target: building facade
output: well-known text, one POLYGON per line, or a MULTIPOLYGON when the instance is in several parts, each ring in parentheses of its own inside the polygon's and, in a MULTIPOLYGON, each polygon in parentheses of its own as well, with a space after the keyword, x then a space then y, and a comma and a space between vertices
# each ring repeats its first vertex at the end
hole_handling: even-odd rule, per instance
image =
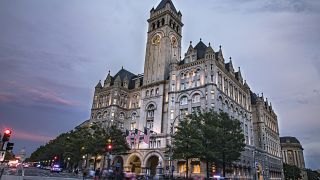
POLYGON ((258 170, 256 175, 261 179, 278 179, 282 177, 283 173, 283 167, 280 142, 279 133, 278 121, 277 116, 274 111, 271 104, 266 97, 264 100, 263 94, 260 96, 254 93, 251 93, 252 114, 253 120, 254 137, 255 151, 255 160, 256 166, 258 170))
MULTIPOLYGON (((168 173, 168 168, 169 163, 166 148, 170 143, 170 129, 177 121, 176 120, 196 110, 206 110, 213 109, 218 112, 225 112, 241 122, 246 146, 239 160, 234 163, 233 172, 227 176, 245 179, 252 179, 257 176, 256 162, 255 155, 257 151, 255 146, 254 119, 252 111, 257 106, 252 104, 252 93, 247 83, 243 80, 240 68, 234 69, 231 58, 226 62, 221 47, 215 52, 210 43, 206 45, 201 39, 194 47, 191 41, 187 51, 181 60, 181 46, 183 22, 181 12, 176 10, 171 0, 162 0, 157 7, 151 9, 148 21, 148 29, 144 70, 144 74, 134 74, 122 68, 119 72, 112 76, 109 72, 104 82, 100 82, 96 85, 94 95, 90 119, 83 124, 99 122, 107 126, 111 123, 116 123, 124 130, 130 130, 136 133, 135 128, 143 133, 144 127, 153 130, 148 144, 140 140, 130 142, 131 149, 128 155, 113 157, 113 162, 120 162, 125 170, 141 174, 146 174, 153 176, 163 173, 168 173)), ((266 165, 272 173, 279 173, 279 171, 274 171, 268 163, 275 162, 280 154, 280 148, 268 142, 279 143, 278 124, 274 128, 270 134, 266 133, 267 149, 261 149, 263 157, 271 158, 266 165)), ((204 176, 206 172, 205 165, 197 159, 192 159, 190 163, 189 176, 204 176)), ((185 176, 187 164, 183 161, 174 161, 175 169, 174 176, 185 176)), ((281 177, 281 173, 271 177, 281 177)), ((275 115, 273 111, 272 118, 275 115)))
POLYGON ((303 148, 298 139, 294 137, 287 136, 285 137, 280 137, 281 146, 281 150, 283 161, 284 163, 295 166, 301 169, 301 173, 302 179, 308 179, 305 167, 305 164, 303 152, 303 148))

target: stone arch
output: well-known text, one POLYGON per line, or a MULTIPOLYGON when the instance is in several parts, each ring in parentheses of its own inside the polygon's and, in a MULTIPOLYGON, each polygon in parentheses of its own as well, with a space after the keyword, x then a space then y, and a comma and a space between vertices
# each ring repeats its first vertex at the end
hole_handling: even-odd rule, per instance
POLYGON ((179 95, 176 100, 178 102, 180 102, 181 97, 186 96, 187 96, 187 97, 189 101, 190 97, 187 93, 183 93, 179 95))
POLYGON ((145 110, 148 110, 148 107, 151 105, 153 105, 155 110, 156 109, 157 109, 156 103, 152 101, 146 104, 148 105, 145 106, 145 110))
POLYGON ((142 156, 143 155, 138 152, 133 152, 135 153, 130 154, 126 161, 125 166, 125 171, 130 172, 135 172, 137 175, 141 173, 142 172, 141 169, 143 160, 142 156))
POLYGON ((142 166, 146 168, 146 172, 148 176, 154 177, 158 172, 159 174, 159 168, 161 172, 162 171, 164 166, 164 159, 162 155, 157 151, 152 151, 145 155, 142 166))
POLYGON ((192 97, 196 94, 200 94, 201 98, 205 96, 204 95, 202 91, 199 90, 195 90, 190 93, 190 97, 192 97))

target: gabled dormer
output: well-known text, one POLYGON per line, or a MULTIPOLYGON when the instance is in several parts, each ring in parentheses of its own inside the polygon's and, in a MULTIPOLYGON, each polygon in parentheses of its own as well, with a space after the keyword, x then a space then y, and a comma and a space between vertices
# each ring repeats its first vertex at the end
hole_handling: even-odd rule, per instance
POLYGON ((231 60, 229 62, 225 64, 225 68, 226 68, 229 73, 230 71, 230 75, 231 73, 234 77, 235 76, 234 72, 235 74, 232 62, 232 58, 230 56, 229 60, 231 60))
POLYGON ((224 65, 224 60, 222 51, 222 47, 220 44, 219 49, 219 50, 216 54, 216 60, 222 65, 224 65))
POLYGON ((214 59, 215 57, 215 53, 212 47, 211 46, 210 42, 207 48, 206 47, 205 55, 205 59, 214 59))
POLYGON ((123 81, 123 87, 128 89, 129 84, 129 80, 127 75, 126 75, 123 81))
POLYGON ((104 82, 104 87, 110 87, 111 85, 112 80, 112 76, 110 75, 110 71, 109 71, 107 76, 104 82))
POLYGON ((185 53, 184 63, 187 63, 195 61, 197 58, 197 52, 192 45, 192 41, 190 41, 190 43, 189 47, 187 51, 187 53, 185 53))
POLYGON ((243 79, 241 73, 240 67, 238 67, 238 72, 235 73, 235 76, 238 81, 242 84, 243 84, 243 79))
POLYGON ((117 76, 116 77, 114 82, 114 86, 121 86, 121 79, 119 75, 117 76))
POLYGON ((101 80, 99 80, 99 81, 95 87, 96 90, 102 89, 101 80))

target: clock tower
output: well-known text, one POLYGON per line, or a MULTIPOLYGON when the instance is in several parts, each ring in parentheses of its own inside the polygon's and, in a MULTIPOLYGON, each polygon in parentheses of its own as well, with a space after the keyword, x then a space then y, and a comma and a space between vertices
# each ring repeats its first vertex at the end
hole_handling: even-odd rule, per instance
POLYGON ((171 62, 177 61, 180 59, 181 51, 181 35, 183 24, 181 21, 182 14, 176 10, 171 0, 162 0, 156 8, 152 8, 150 12, 150 17, 148 20, 148 35, 147 40, 145 61, 144 72, 144 80, 143 84, 145 85, 160 81, 167 80, 169 73, 169 66, 171 62))

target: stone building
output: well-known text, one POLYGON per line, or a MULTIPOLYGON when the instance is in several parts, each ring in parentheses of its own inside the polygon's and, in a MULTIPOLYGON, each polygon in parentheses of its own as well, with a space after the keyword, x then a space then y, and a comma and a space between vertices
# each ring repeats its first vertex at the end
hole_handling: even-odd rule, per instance
POLYGON ((257 169, 257 176, 260 179, 280 179, 283 174, 283 167, 281 153, 278 122, 277 116, 267 98, 264 100, 263 94, 260 96, 251 92, 252 115, 253 119, 254 139, 255 148, 256 148, 254 156, 257 169))
POLYGON ((306 173, 304 157, 303 152, 303 148, 298 139, 294 137, 287 136, 285 137, 280 137, 281 149, 282 154, 283 162, 287 164, 296 166, 301 169, 302 180, 303 179, 307 179, 307 173, 306 173))
MULTIPOLYGON (((227 175, 230 177, 252 179, 255 175, 255 143, 251 101, 252 94, 248 85, 242 77, 240 68, 234 69, 231 58, 226 63, 221 46, 215 52, 210 43, 206 45, 201 39, 194 47, 191 41, 187 51, 181 60, 181 44, 183 23, 181 11, 177 11, 171 0, 162 0, 157 7, 151 9, 148 21, 148 26, 144 72, 143 74, 134 74, 122 68, 119 72, 114 75, 108 74, 104 82, 100 82, 96 85, 94 95, 91 113, 91 118, 81 125, 88 125, 95 122, 101 122, 106 126, 111 123, 115 123, 124 130, 138 130, 143 132, 145 127, 152 130, 150 141, 146 143, 140 140, 136 142, 131 141, 131 149, 128 155, 113 157, 113 162, 119 162, 126 171, 153 176, 163 173, 168 174, 167 168, 169 164, 166 148, 170 143, 170 129, 179 119, 197 109, 208 110, 212 108, 218 112, 224 111, 241 122, 246 144, 245 150, 242 154, 240 160, 234 163, 234 172, 227 175)), ((192 159, 190 163, 189 176, 205 176, 206 172, 205 164, 196 159, 192 159)), ((186 170, 186 161, 174 161, 175 169, 174 176, 185 176, 186 170)), ((265 154, 269 153, 273 157, 278 157, 280 150, 268 143, 268 149, 262 149, 265 154)), ((278 141, 275 136, 274 140, 268 133, 268 140, 278 141)), ((271 174, 279 171, 274 171, 270 169, 271 174)), ((275 134, 278 134, 277 124, 275 134)))

